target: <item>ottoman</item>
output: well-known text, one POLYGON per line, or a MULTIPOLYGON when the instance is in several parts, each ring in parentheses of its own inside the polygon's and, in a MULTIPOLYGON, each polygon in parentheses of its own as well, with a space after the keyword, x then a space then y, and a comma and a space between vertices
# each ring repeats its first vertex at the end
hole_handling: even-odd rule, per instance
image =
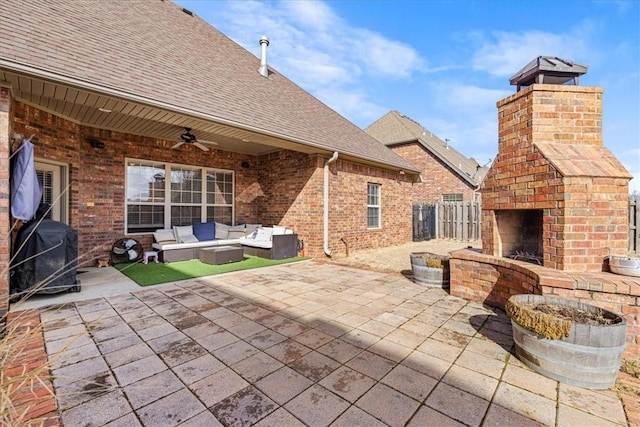
POLYGON ((240 246, 220 246, 216 247, 199 249, 199 260, 204 263, 217 265, 233 262, 243 261, 244 249, 240 246))

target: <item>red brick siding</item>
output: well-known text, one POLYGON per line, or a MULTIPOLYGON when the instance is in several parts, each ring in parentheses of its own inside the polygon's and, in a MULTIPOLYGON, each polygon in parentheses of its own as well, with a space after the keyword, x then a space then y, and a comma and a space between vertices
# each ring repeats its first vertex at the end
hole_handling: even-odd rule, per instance
POLYGON ((555 296, 578 301, 623 314, 627 320, 626 343, 624 357, 640 359, 640 279, 612 274, 607 272, 581 273, 570 273, 505 258, 500 258, 463 250, 451 254, 450 264, 451 268, 450 291, 453 295, 502 309, 510 296, 518 294, 537 294, 555 296))
POLYGON ((442 194, 451 194, 462 193, 464 201, 474 201, 474 187, 464 180, 448 166, 423 147, 418 142, 408 143, 409 144, 396 145, 390 148, 399 155, 416 167, 421 170, 424 183, 417 183, 412 186, 411 196, 412 203, 432 203, 441 201, 442 194))
MULTIPOLYGON (((107 254, 113 242, 124 235, 125 189, 125 158, 131 158, 209 167, 236 171, 236 222, 253 222, 258 215, 259 207, 255 200, 259 197, 259 189, 256 183, 257 172, 252 168, 240 167, 243 160, 256 165, 255 157, 212 149, 206 153, 193 146, 184 145, 177 150, 171 149, 175 141, 166 141, 80 126, 33 107, 17 103, 15 117, 15 132, 34 135, 35 157, 66 163, 69 168, 69 226, 79 230, 79 253, 83 255, 81 261, 88 261, 107 254), (91 137, 97 139, 106 144, 103 149, 93 148, 88 141, 91 137)), ((151 244, 151 235, 136 236, 148 248, 151 244)))
MULTIPOLYGON (((318 156, 283 150, 258 157, 212 149, 206 153, 193 146, 184 145, 178 150, 170 149, 175 141, 166 141, 80 126, 30 106, 16 103, 15 132, 34 134, 35 156, 68 164, 70 181, 69 202, 69 222, 71 227, 79 230, 79 252, 87 263, 108 253, 113 242, 124 235, 125 187, 125 158, 140 159, 217 168, 235 171, 235 221, 268 225, 279 224, 293 228, 305 242, 308 256, 323 256, 323 167, 326 159, 318 156), (92 137, 106 144, 103 149, 93 148, 88 142, 92 137), (242 167, 242 162, 247 162, 249 167, 242 167)), ((411 177, 396 172, 350 163, 340 159, 331 165, 330 182, 330 231, 329 246, 334 251, 345 251, 342 237, 353 250, 386 246, 409 242, 411 238, 411 177), (366 226, 366 201, 367 181, 382 184, 382 229, 369 231, 366 226)), ((151 244, 151 234, 134 236, 148 249, 151 244)))
POLYGON ((260 190, 260 196, 257 201, 259 206, 258 222, 266 226, 275 225, 281 225, 291 228, 298 234, 298 238, 305 241, 306 255, 316 256, 320 254, 322 246, 322 220, 323 216, 322 195, 322 169, 323 159, 302 153, 285 150, 258 157, 259 168, 258 179, 260 190))
POLYGON ((484 254, 501 255, 493 210, 506 209, 543 209, 543 262, 546 267, 572 271, 601 271, 603 258, 610 252, 616 254, 625 253, 628 243, 628 220, 626 211, 628 202, 628 181, 624 179, 589 177, 564 177, 540 152, 533 143, 546 142, 602 145, 601 130, 601 103, 602 89, 574 86, 534 85, 498 102, 499 128, 499 154, 481 186, 482 200, 482 237, 484 254))
POLYGON ((0 96, 4 98, 0 100, 0 119, 0 236, 3 236, 0 240, 0 330, 5 325, 1 324, 6 320, 5 316, 9 307, 9 274, 10 252, 10 223, 9 202, 10 186, 9 181, 10 159, 10 142, 9 138, 12 131, 11 114, 13 107, 11 104, 11 96, 8 88, 0 86, 0 96))
MULTIPOLYGON (((345 253, 347 243, 350 250, 375 248, 411 242, 411 214, 410 193, 412 184, 407 176, 394 171, 387 171, 343 161, 339 159, 330 165, 329 182, 329 249, 335 253, 345 253), (372 230, 367 228, 367 186, 368 182, 381 184, 382 199, 381 203, 382 229, 372 230)), ((260 157, 260 181, 264 196, 260 218, 263 225, 279 224, 293 228, 305 243, 306 254, 310 256, 323 256, 324 237, 323 212, 324 167, 326 157, 284 151, 260 157)))
POLYGON ((345 253, 346 247, 341 238, 348 244, 349 250, 357 250, 391 246, 410 242, 412 238, 411 181, 409 177, 394 171, 387 171, 339 160, 331 167, 330 192, 330 227, 329 246, 335 253, 345 253), (367 183, 381 184, 381 229, 367 229, 367 183))

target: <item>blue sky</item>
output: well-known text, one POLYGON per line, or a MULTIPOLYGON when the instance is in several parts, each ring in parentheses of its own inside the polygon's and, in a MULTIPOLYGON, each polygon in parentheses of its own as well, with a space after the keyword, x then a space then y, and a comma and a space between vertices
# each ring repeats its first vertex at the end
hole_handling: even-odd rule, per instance
POLYGON ((260 56, 259 38, 263 35, 269 36, 268 61, 271 66, 358 126, 363 129, 392 109, 407 115, 466 155, 484 165, 497 154, 497 117, 496 102, 515 92, 515 87, 509 85, 509 78, 538 55, 558 56, 589 66, 589 71, 579 80, 582 86, 603 86, 603 142, 636 178, 630 183, 630 191, 640 191, 640 1, 353 1, 216 1, 194 0, 176 2, 193 12, 254 54, 260 56))

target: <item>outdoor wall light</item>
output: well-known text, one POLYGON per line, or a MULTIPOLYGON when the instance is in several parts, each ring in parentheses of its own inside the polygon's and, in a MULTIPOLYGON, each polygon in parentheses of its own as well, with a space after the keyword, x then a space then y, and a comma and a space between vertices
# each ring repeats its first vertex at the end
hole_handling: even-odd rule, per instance
POLYGON ((93 148, 102 149, 105 147, 105 144, 101 141, 94 139, 89 139, 89 142, 90 144, 93 148))

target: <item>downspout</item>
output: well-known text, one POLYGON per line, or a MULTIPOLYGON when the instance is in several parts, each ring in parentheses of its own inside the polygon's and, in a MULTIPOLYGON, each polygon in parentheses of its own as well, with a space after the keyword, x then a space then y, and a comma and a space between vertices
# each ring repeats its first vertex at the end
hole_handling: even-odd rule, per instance
POLYGON ((329 164, 337 160, 339 154, 336 150, 330 159, 325 162, 324 169, 324 184, 323 193, 324 197, 323 199, 324 215, 323 219, 324 231, 324 252, 326 256, 331 257, 332 252, 329 248, 329 164))

